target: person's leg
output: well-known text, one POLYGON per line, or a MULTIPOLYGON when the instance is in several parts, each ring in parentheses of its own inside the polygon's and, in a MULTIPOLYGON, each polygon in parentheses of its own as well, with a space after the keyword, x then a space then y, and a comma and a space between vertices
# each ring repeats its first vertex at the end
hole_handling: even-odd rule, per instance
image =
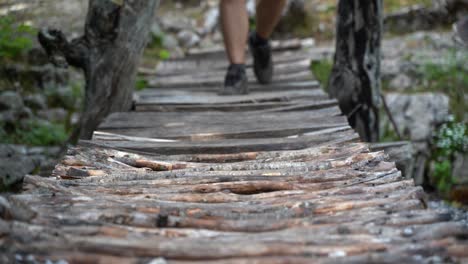
POLYGON ((286 3, 286 0, 260 0, 257 6, 257 13, 256 22, 257 26, 256 31, 251 33, 249 37, 249 44, 250 50, 254 58, 254 73, 259 83, 263 84, 267 84, 271 82, 273 77, 273 63, 271 53, 271 48, 269 42, 270 37, 281 17, 282 11, 286 3))
POLYGON ((245 67, 245 51, 248 34, 249 23, 245 0, 220 0, 220 10, 222 31, 226 50, 230 65, 227 71, 223 89, 218 93, 222 95, 245 94, 248 93, 247 78, 245 67))
POLYGON ((260 0, 257 6, 256 15, 256 31, 258 35, 264 39, 269 39, 280 19, 285 5, 286 5, 286 0, 260 0))
POLYGON ((246 0, 221 0, 220 7, 221 21, 222 31, 224 38, 224 42, 228 57, 231 64, 245 64, 245 50, 248 34, 248 28, 249 26, 247 9, 246 8, 246 0))

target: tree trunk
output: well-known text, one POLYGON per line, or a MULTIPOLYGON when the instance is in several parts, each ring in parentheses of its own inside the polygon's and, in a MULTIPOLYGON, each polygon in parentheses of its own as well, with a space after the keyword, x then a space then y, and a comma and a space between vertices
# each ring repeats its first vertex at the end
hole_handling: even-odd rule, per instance
POLYGON ((110 113, 129 110, 132 106, 132 96, 136 75, 137 68, 140 58, 148 40, 149 30, 154 15, 154 11, 160 0, 131 1, 127 0, 90 0, 88 13, 86 20, 84 36, 80 37, 69 42, 61 31, 51 29, 43 30, 39 33, 39 40, 54 64, 63 66, 67 64, 83 69, 86 80, 86 94, 83 112, 81 118, 80 127, 74 135, 82 139, 90 139, 100 122, 110 113))
POLYGON ((347 116, 351 124, 357 131, 363 140, 374 142, 378 140, 379 132, 379 121, 378 116, 380 101, 380 53, 383 13, 381 0, 340 0, 338 6, 337 33, 336 50, 333 69, 329 81, 329 87, 330 95, 338 99, 340 107, 347 116))

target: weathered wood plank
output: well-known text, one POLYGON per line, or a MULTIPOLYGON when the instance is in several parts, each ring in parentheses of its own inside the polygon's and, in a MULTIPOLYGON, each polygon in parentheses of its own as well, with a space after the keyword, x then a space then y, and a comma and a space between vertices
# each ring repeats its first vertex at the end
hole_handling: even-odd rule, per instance
POLYGON ((137 104, 157 104, 161 105, 170 104, 224 104, 247 103, 276 102, 287 101, 295 99, 299 99, 315 101, 326 101, 327 97, 320 89, 300 90, 293 90, 270 92, 253 92, 249 95, 221 96, 208 92, 196 92, 171 89, 167 90, 149 90, 136 94, 138 95, 137 104))
POLYGON ((292 150, 303 149, 315 145, 329 141, 342 140, 345 142, 355 142, 359 137, 347 126, 342 128, 335 129, 343 132, 331 133, 329 129, 309 133, 306 135, 295 138, 269 138, 247 139, 231 139, 196 142, 163 142, 159 143, 148 140, 145 142, 143 137, 141 141, 130 140, 132 141, 122 141, 122 139, 117 137, 116 140, 107 140, 79 141, 82 146, 96 146, 121 150, 126 150, 135 151, 139 153, 172 155, 177 154, 199 154, 203 153, 208 154, 223 153, 225 154, 243 152, 282 150, 292 150))
POLYGON ((150 112, 130 113, 121 113, 112 115, 99 127, 99 131, 125 135, 131 135, 137 137, 155 138, 176 139, 185 139, 193 141, 232 138, 282 137, 285 137, 329 128, 342 127, 347 125, 347 119, 342 116, 322 116, 318 117, 313 111, 305 111, 303 112, 287 112, 271 114, 254 114, 248 113, 244 114, 222 113, 211 112, 199 114, 179 113, 154 113, 150 112))

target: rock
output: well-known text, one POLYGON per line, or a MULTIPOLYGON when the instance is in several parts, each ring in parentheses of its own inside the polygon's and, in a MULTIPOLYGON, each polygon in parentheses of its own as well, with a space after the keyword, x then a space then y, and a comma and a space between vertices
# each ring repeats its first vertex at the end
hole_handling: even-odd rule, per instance
POLYGON ((219 8, 217 7, 212 7, 206 12, 204 20, 203 31, 204 34, 212 33, 216 28, 217 27, 220 15, 219 8))
POLYGON ((406 74, 402 73, 400 74, 399 74, 391 80, 389 84, 389 88, 392 89, 399 91, 402 91, 412 87, 414 84, 413 80, 406 74))
POLYGON ((16 111, 24 107, 22 96, 17 92, 13 91, 5 91, 0 94, 0 111, 11 110, 16 110, 16 111))
POLYGON ((0 145, 0 190, 4 190, 10 188, 16 184, 22 181, 25 176, 26 175, 33 172, 37 166, 36 162, 31 158, 27 156, 22 155, 23 148, 12 145, 0 145))
POLYGON ((427 7, 423 5, 415 5, 403 8, 396 12, 386 14, 384 18, 385 29, 390 32, 397 33, 406 33, 421 30, 431 30, 437 27, 446 26, 450 25, 456 22, 456 19, 465 15, 468 11, 468 7, 465 1, 449 1, 443 0, 438 4, 434 4, 431 6, 427 7))
POLYGON ((467 185, 468 185, 468 155, 466 152, 463 156, 463 154, 459 154, 457 155, 453 164, 453 170, 452 174, 456 184, 467 185))
POLYGON ((170 49, 172 53, 175 50, 179 48, 178 44, 178 40, 173 36, 169 34, 167 35, 165 35, 163 39, 163 43, 162 44, 164 48, 169 49, 170 49))
POLYGON ((175 14, 171 12, 169 12, 163 16, 162 15, 159 19, 159 24, 165 33, 166 32, 171 32, 175 33, 179 32, 183 30, 189 30, 195 28, 195 22, 190 18, 186 16, 182 16, 175 14))
MULTIPOLYGON (((385 97, 390 110, 394 118, 400 132, 403 136, 409 138, 412 142, 412 151, 413 165, 407 170, 406 175, 412 175, 416 184, 428 183, 425 177, 426 173, 426 165, 431 156, 430 149, 430 144, 432 140, 434 132, 437 126, 447 121, 449 114, 449 98, 445 95, 441 93, 430 93, 410 94, 390 93, 385 97)), ((391 127, 387 116, 383 116, 381 120, 384 127, 391 127)))
POLYGON ((61 108, 53 108, 51 109, 41 110, 37 112, 38 117, 42 118, 51 122, 55 122, 59 123, 63 122, 67 119, 68 115, 68 113, 65 109, 61 108))
POLYGON ((150 31, 152 35, 154 38, 159 37, 160 37, 165 34, 164 33, 160 26, 158 22, 157 21, 155 22, 151 25, 150 31))
POLYGON ((454 30, 456 35, 459 40, 459 42, 465 44, 463 45, 468 46, 468 15, 466 15, 460 19, 454 26, 454 30))
POLYGON ((0 114, 0 122, 10 124, 14 124, 18 122, 19 121, 30 118, 33 116, 32 110, 27 107, 24 107, 18 110, 13 110, 1 111, 0 114))
POLYGON ((50 87, 46 89, 47 100, 49 108, 56 108, 60 107, 69 110, 75 110, 81 103, 81 98, 77 98, 70 86, 62 86, 60 87, 50 87))
POLYGON ((190 30, 184 30, 180 32, 179 32, 177 36, 179 42, 183 47, 188 48, 192 47, 196 45, 200 42, 200 37, 194 32, 190 30))
POLYGON ((47 102, 45 97, 44 95, 35 93, 37 94, 32 94, 25 97, 24 98, 24 103, 25 105, 33 110, 39 110, 46 109, 47 107, 47 102))
POLYGON ((26 147, 21 145, 20 145, 0 144, 0 158, 9 158, 18 155, 27 155, 28 151, 26 147))
POLYGON ((449 114, 449 98, 445 94, 439 93, 424 93, 407 95, 409 94, 390 93, 386 97, 386 101, 402 135, 408 137, 413 141, 431 141, 435 127, 447 121, 449 114))
POLYGON ((57 68, 50 64, 42 66, 33 66, 18 64, 7 64, 0 72, 0 79, 7 79, 13 83, 17 83, 26 91, 35 92, 42 91, 46 88, 50 87, 54 87, 66 85, 69 81, 69 74, 68 70, 64 69, 57 68))
MULTIPOLYGON (((304 0, 289 0, 284 10, 282 18, 278 24, 275 30, 275 35, 280 34, 283 36, 295 37, 294 33, 299 29, 303 29, 300 31, 306 31, 311 28, 311 20, 310 18, 311 14, 306 9, 304 0)), ((324 25, 319 26, 324 30, 324 25)))
POLYGON ((414 162, 413 151, 414 153, 412 142, 403 141, 401 142, 392 142, 376 143, 372 143, 370 146, 371 151, 380 151, 384 150, 387 155, 389 156, 389 160, 396 163, 397 168, 401 171, 403 176, 408 179, 413 178, 414 162))

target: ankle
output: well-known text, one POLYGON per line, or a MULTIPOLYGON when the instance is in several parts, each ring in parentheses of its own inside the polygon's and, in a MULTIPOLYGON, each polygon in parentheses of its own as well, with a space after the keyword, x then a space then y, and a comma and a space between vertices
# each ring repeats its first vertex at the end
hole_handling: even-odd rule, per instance
POLYGON ((267 38, 265 38, 260 35, 259 35, 257 31, 255 31, 253 35, 253 41, 255 45, 261 45, 259 46, 266 45, 269 43, 269 39, 267 38))
POLYGON ((246 67, 245 64, 243 64, 231 63, 228 68, 229 71, 240 72, 245 72, 246 67))

